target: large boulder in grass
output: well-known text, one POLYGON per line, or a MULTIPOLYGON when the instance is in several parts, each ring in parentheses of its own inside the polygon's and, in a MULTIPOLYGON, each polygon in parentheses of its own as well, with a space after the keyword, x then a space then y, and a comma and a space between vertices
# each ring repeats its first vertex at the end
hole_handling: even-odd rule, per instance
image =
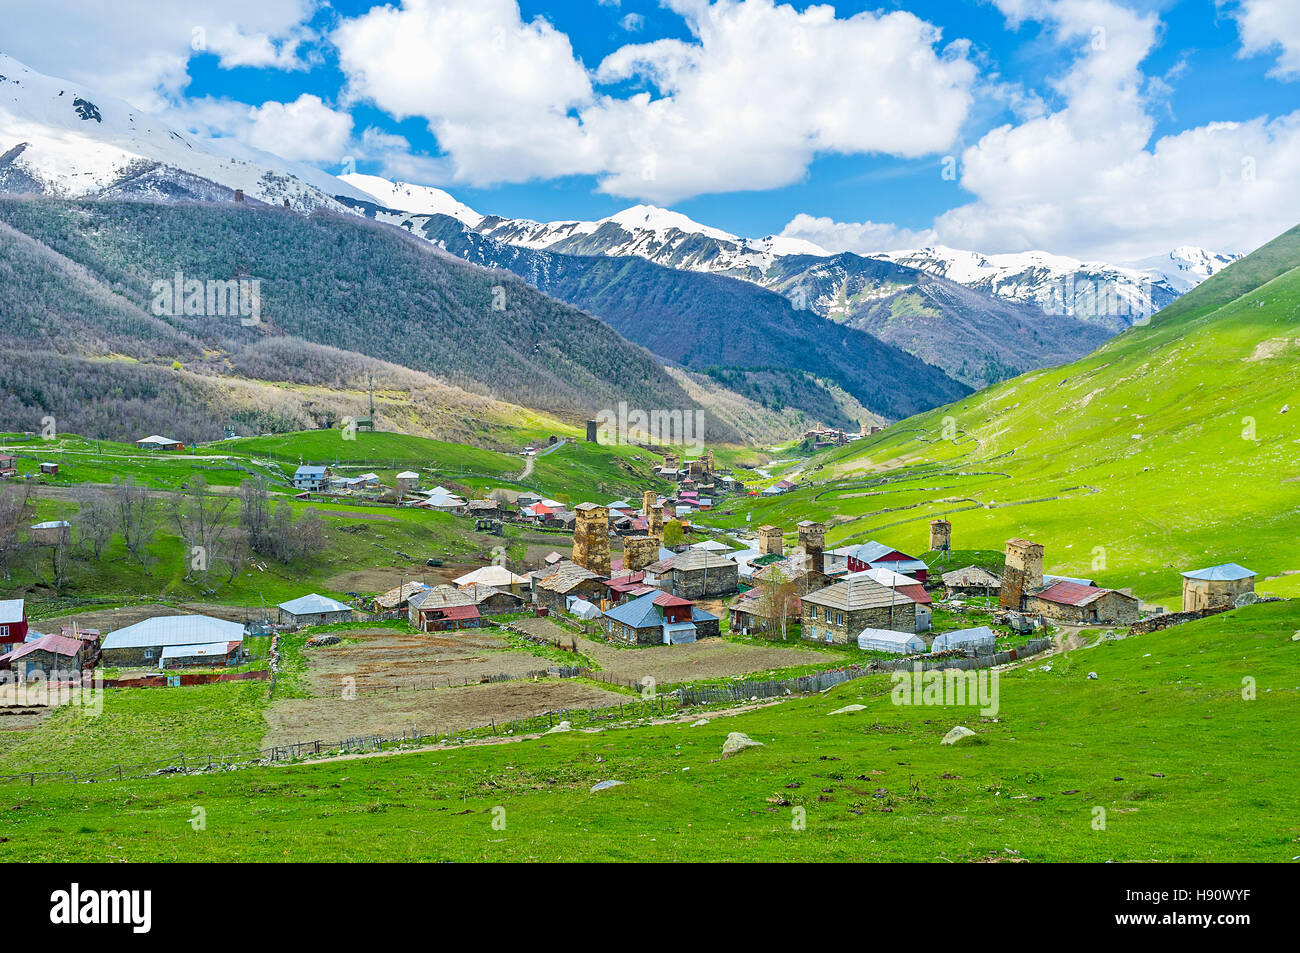
POLYGON ((958 725, 951 729, 943 738, 941 742, 942 745, 958 745, 963 743, 967 743, 977 735, 974 731, 963 726, 958 725))
POLYGON ((851 713, 864 710, 866 706, 859 704, 852 704, 828 713, 831 715, 835 715, 851 713))
POLYGON ((755 741, 743 733, 739 732, 730 732, 722 747, 723 757, 730 757, 748 748, 763 746, 763 743, 755 741))

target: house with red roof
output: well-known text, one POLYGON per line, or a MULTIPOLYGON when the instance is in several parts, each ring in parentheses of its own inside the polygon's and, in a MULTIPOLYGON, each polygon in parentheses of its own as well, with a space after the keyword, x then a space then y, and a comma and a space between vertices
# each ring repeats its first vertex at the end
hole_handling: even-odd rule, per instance
POLYGON ((1135 597, 1119 591, 1071 581, 1062 580, 1028 593, 1024 598, 1024 611, 1069 624, 1082 625, 1128 625, 1141 619, 1140 601, 1135 597))
POLYGON ((25 603, 23 599, 11 599, 9 600, 0 600, 0 652, 5 645, 24 643, 28 633, 28 625, 25 614, 25 603))
POLYGON ((83 662, 91 650, 90 643, 78 639, 68 638, 62 635, 48 634, 19 646, 6 655, 0 657, 0 666, 23 678, 42 677, 51 679, 68 678, 79 675, 83 662))

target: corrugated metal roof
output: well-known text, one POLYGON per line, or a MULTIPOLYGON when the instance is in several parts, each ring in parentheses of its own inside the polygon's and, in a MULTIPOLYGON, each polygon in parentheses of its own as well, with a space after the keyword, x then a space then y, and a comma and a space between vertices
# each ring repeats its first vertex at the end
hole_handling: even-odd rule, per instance
POLYGON ((422 592, 416 593, 409 598, 409 604, 421 611, 432 609, 466 606, 474 606, 473 597, 463 591, 447 585, 440 585, 422 592))
POLYGON ((229 652, 230 643, 225 641, 180 645, 169 645, 163 648, 160 657, 160 662, 172 658, 199 657, 223 657, 229 652))
POLYGON ((278 608, 295 615, 303 615, 347 611, 351 611, 353 607, 333 599, 314 593, 278 604, 278 608))
POLYGON ((323 476, 326 471, 326 467, 320 466, 300 465, 295 472, 295 477, 302 476, 323 476))
POLYGON ((802 597, 804 602, 847 611, 913 604, 913 599, 862 575, 853 579, 847 579, 802 597))
POLYGON ((1077 583, 1061 581, 1031 595, 1037 598, 1054 603, 1075 606, 1082 606, 1087 604, 1110 591, 1092 586, 1081 585, 1077 583))
POLYGON ((1236 580, 1253 577, 1256 573, 1235 563, 1226 563, 1219 565, 1182 573, 1185 578, 1220 581, 1231 580, 1236 580))
POLYGON ((12 599, 10 600, 0 600, 0 622, 5 624, 22 622, 24 617, 24 599, 12 599))
POLYGON ((655 604, 659 595, 657 591, 640 597, 610 609, 604 613, 607 617, 633 628, 643 628, 662 626, 662 618, 655 604))
POLYGON ((476 584, 481 584, 498 587, 507 587, 524 582, 522 578, 503 566, 497 565, 487 565, 465 574, 453 580, 454 584, 461 587, 476 584))
POLYGON ((244 627, 242 623, 232 622, 201 615, 157 616, 112 632, 104 638, 102 645, 105 650, 114 649, 199 644, 220 641, 243 641, 244 627))
POLYGON ((25 643, 4 657, 6 661, 12 661, 36 651, 44 651, 73 658, 82 647, 80 640, 68 638, 53 634, 47 634, 33 641, 25 643))

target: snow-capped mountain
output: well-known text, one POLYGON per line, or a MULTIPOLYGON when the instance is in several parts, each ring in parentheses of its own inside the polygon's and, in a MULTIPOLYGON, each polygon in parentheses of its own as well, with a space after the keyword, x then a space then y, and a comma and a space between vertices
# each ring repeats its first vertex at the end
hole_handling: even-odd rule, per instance
MULTIPOLYGON (((379 204, 416 214, 448 214, 491 239, 516 247, 575 255, 636 256, 673 269, 715 273, 746 280, 794 297, 806 283, 791 279, 798 267, 818 271, 817 259, 844 258, 806 240, 774 235, 747 239, 695 221, 683 214, 649 205, 637 205, 596 221, 573 220, 546 222, 478 214, 441 190, 414 187, 373 176, 344 176, 349 183, 371 193, 379 204)), ((891 262, 961 284, 969 288, 1051 314, 1066 316, 1117 331, 1156 312, 1236 258, 1188 246, 1146 261, 1123 265, 1086 261, 1040 251, 993 255, 938 246, 856 256, 891 262)), ((834 316, 830 298, 817 297, 810 306, 826 316, 834 316)))
POLYGON ((1180 246, 1166 255, 1157 256, 1130 263, 1129 267, 1162 275, 1172 287, 1184 294, 1201 282, 1239 259, 1240 255, 1216 253, 1194 246, 1180 246))
POLYGON ((1039 251, 991 255, 940 246, 884 252, 870 256, 921 270, 1001 298, 1036 305, 1046 312, 1068 315, 1118 330, 1159 310, 1208 277, 1229 264, 1237 258, 1184 245, 1169 254, 1126 265, 1086 261, 1039 251))
POLYGON ((315 168, 252 149, 233 140, 199 140, 122 101, 77 84, 38 73, 8 55, 0 54, 0 191, 59 196, 145 197, 167 199, 229 200, 238 189, 249 199, 306 211, 324 207, 342 210, 334 195, 363 198, 366 194, 315 168))
POLYGON ((347 173, 337 178, 374 198, 375 202, 384 208, 422 215, 441 214, 451 216, 471 227, 476 227, 485 217, 443 190, 437 188, 389 180, 378 176, 355 173, 347 173))
POLYGON ((600 220, 541 223, 524 219, 510 219, 489 215, 478 224, 477 231, 500 242, 527 248, 579 255, 636 256, 671 268, 717 273, 757 280, 778 257, 794 255, 827 256, 831 253, 809 241, 773 235, 760 238, 745 238, 699 223, 682 214, 650 205, 637 205, 600 220))

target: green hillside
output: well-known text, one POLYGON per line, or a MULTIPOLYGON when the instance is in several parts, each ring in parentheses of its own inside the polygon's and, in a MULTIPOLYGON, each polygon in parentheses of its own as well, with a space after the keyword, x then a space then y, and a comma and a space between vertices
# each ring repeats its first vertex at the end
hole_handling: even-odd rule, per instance
MULTIPOLYGON (((1298 681, 1300 611, 1291 602, 1250 607, 1200 622, 1033 661, 999 674, 997 714, 981 715, 977 707, 892 705, 888 676, 872 676, 779 704, 695 726, 696 713, 670 724, 549 735, 506 745, 472 745, 422 753, 346 759, 329 763, 91 784, 0 783, 6 827, 1 860, 417 860, 552 860, 1127 861, 1290 861, 1300 832, 1293 805, 1300 769, 1291 753, 1300 704, 1298 681), (742 731, 764 745, 722 760, 721 744, 730 731, 742 731), (939 741, 955 723, 974 728, 979 742, 950 748, 939 741), (189 823, 194 804, 205 809, 207 829, 196 832, 189 823), (611 778, 625 785, 595 793, 589 787, 611 778), (851 714, 829 714, 852 703, 866 707, 851 714)), ((105 717, 125 729, 145 702, 136 699, 105 717)), ((195 696, 197 706, 237 700, 229 689, 195 696)))
MULTIPOLYGON (((1149 326, 1132 328, 1081 361, 1005 382, 950 405, 904 421, 874 437, 805 461, 798 468, 811 485, 771 501, 752 501, 753 521, 786 523, 814 516, 832 521, 831 543, 874 538, 915 552, 927 549, 927 520, 944 514, 952 521, 956 549, 1000 549, 1006 538, 1024 535, 1046 544, 1047 570, 1134 588, 1142 597, 1172 603, 1180 589, 1177 571, 1227 561, 1238 561, 1266 578, 1300 570, 1300 427, 1300 231, 1297 227, 1228 268, 1156 315, 1149 326)), ((1293 577, 1259 585, 1262 590, 1300 594, 1293 577)))

